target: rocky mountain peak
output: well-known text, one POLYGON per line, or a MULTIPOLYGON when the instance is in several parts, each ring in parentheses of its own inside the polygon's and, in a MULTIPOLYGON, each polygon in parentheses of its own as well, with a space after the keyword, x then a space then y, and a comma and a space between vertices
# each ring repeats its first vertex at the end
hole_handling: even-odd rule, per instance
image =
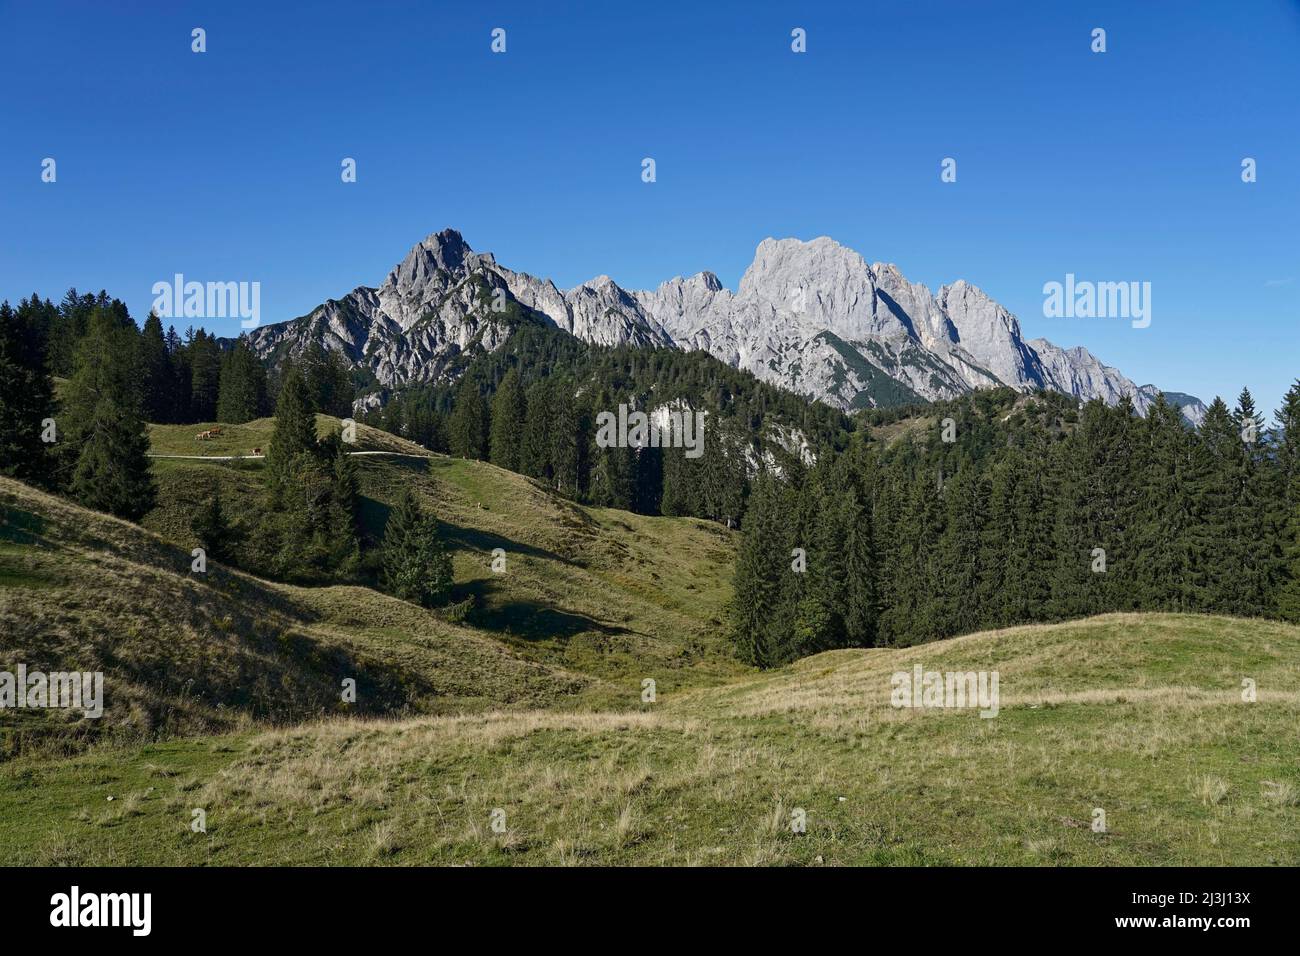
MULTIPOLYGON (((490 253, 475 253, 457 230, 444 229, 415 244, 378 289, 361 287, 299 319, 254 330, 249 339, 264 356, 286 344, 291 355, 315 341, 341 350, 388 387, 443 379, 462 367, 465 351, 497 349, 511 330, 488 304, 485 288, 502 291, 529 313, 589 343, 701 349, 768 382, 846 409, 905 401, 949 399, 973 389, 1005 385, 1025 391, 1045 388, 1113 403, 1128 394, 1143 412, 1159 390, 1138 386, 1082 348, 1062 349, 1043 339, 1024 341, 1017 318, 975 285, 960 279, 932 294, 923 284, 911 282, 893 262, 870 265, 860 254, 828 237, 763 239, 734 294, 711 271, 671 279, 652 291, 628 291, 604 274, 563 293, 550 281, 502 267, 490 253)), ((1194 421, 1201 404, 1189 396, 1181 396, 1184 416, 1194 421)))

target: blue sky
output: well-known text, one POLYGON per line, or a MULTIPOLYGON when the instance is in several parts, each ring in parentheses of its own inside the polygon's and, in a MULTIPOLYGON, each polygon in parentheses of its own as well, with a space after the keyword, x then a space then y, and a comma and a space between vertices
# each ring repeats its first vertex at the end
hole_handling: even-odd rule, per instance
MULTIPOLYGON (((633 289, 709 268, 733 289, 764 236, 831 237, 932 287, 966 277, 1017 314, 1027 335, 1086 346, 1139 382, 1230 400, 1245 383, 1271 412, 1300 366, 1300 2, 1177 2, 609 3, 123 3, 0 2, 0 298, 106 288, 144 318, 154 283, 182 271, 188 279, 260 281, 263 323, 293 317, 360 284, 376 285, 416 240, 449 225, 505 264, 570 286, 602 272, 633 289), (1152 326, 1135 330, 1123 319, 1045 319, 1042 286, 1070 272, 1083 280, 1152 282, 1152 326), (792 28, 807 29, 808 53, 790 52, 792 28), (1242 158, 1257 159, 1258 183, 1241 183, 1242 158), (507 53, 490 53, 490 30, 507 30, 507 53), (957 159, 957 183, 939 181, 942 158, 957 159), (57 159, 58 182, 40 182, 42 158, 57 159), (340 182, 342 158, 357 159, 358 182, 340 182), (1107 29, 1107 53, 1090 52, 1092 28, 1107 29), (207 30, 207 53, 191 53, 191 28, 207 30), (640 161, 656 159, 657 183, 642 183, 640 161)), ((238 332, 234 319, 206 323, 225 335, 238 332)))

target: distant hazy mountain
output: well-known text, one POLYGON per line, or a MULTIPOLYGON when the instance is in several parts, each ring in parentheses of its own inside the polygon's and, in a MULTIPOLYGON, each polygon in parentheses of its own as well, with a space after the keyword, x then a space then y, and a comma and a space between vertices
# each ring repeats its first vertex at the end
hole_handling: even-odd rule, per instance
MULTIPOLYGON (((474 253, 457 231, 448 229, 419 242, 377 288, 361 287, 294 320, 260 328, 249 335, 262 356, 298 352, 313 341, 344 352, 355 365, 364 366, 386 387, 454 378, 468 353, 498 348, 521 313, 551 323, 588 343, 701 349, 768 382, 845 409, 951 398, 975 389, 1005 385, 1026 391, 1044 388, 1113 404, 1126 394, 1143 414, 1160 392, 1154 385, 1139 386, 1080 347, 1063 349, 1043 339, 1024 340, 1016 317, 973 285, 960 280, 935 292, 908 280, 893 264, 869 264, 858 253, 829 239, 764 239, 734 293, 709 272, 670 280, 652 291, 627 291, 605 275, 563 292, 549 280, 505 268, 489 253, 474 253)), ((1198 424, 1205 406, 1193 396, 1168 393, 1189 421, 1198 424)))

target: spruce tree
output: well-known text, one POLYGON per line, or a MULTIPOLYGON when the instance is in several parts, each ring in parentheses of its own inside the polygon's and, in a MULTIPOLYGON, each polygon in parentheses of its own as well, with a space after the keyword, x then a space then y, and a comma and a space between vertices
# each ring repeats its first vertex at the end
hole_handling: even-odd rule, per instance
POLYGON ((932 557, 939 610, 936 622, 939 629, 929 635, 934 637, 973 632, 979 629, 991 597, 984 589, 989 580, 986 569, 985 530, 989 492, 988 483, 973 465, 957 470, 943 490, 944 527, 932 557))
POLYGON ((86 334, 78 348, 74 372, 67 389, 67 408, 63 423, 67 441, 60 445, 69 474, 69 492, 83 505, 136 521, 151 509, 156 491, 148 461, 149 439, 140 414, 137 344, 133 328, 127 329, 112 310, 98 307, 92 312, 86 334))
MULTIPOLYGON (((174 414, 173 421, 177 423, 193 423, 199 420, 193 414, 191 406, 191 386, 193 375, 188 344, 178 336, 174 328, 169 326, 167 340, 171 370, 174 405, 174 414)), ((192 330, 189 330, 188 340, 192 341, 192 330)))
POLYGON ((168 423, 178 421, 176 405, 176 383, 171 359, 159 317, 152 310, 145 322, 139 341, 139 361, 142 389, 142 411, 146 420, 155 423, 168 423))
POLYGON ((230 561, 232 556, 232 548, 243 536, 242 532, 231 520, 221 500, 219 489, 214 488, 191 518, 190 529, 209 558, 221 561, 230 561))
POLYGON ((553 406, 555 414, 550 426, 550 454, 553 487, 562 494, 575 498, 579 496, 582 487, 585 435, 583 426, 584 418, 575 398, 569 392, 569 386, 561 385, 558 393, 559 399, 553 406))
POLYGON ((905 501, 891 530, 897 541, 890 558, 888 589, 889 604, 881 616, 882 639, 889 644, 909 645, 932 639, 944 630, 939 574, 936 551, 944 529, 944 509, 937 487, 937 478, 926 470, 912 480, 905 501))
POLYGON ((528 476, 549 482, 553 472, 551 460, 552 450, 549 431, 554 405, 551 386, 545 379, 532 384, 526 391, 526 415, 523 432, 523 443, 520 456, 521 471, 528 476))
POLYGON ((190 413, 193 421, 208 422, 216 420, 219 391, 221 364, 219 348, 214 338, 200 328, 187 347, 189 365, 191 370, 190 413))
POLYGON ((663 488, 660 505, 660 513, 666 516, 682 516, 694 513, 691 498, 690 475, 690 466, 681 448, 667 448, 662 450, 663 474, 663 488))
POLYGON ((634 492, 635 450, 625 447, 595 448, 592 463, 590 485, 590 499, 595 505, 626 510, 634 510, 634 492))
POLYGON ((1132 538, 1136 565, 1133 586, 1140 607, 1150 610, 1185 611, 1196 607, 1196 517, 1193 506, 1192 493, 1195 480, 1192 445, 1194 438, 1183 424, 1180 412, 1161 395, 1149 409, 1141 430, 1139 463, 1140 487, 1139 510, 1135 520, 1132 538))
POLYGON ((511 368, 502 379, 493 398, 491 409, 490 442, 490 458, 492 463, 515 472, 521 471, 521 456, 526 416, 527 412, 525 394, 517 369, 511 368))
POLYGON ((53 462, 50 452, 51 444, 43 440, 46 420, 55 418, 56 438, 58 425, 53 385, 46 361, 46 342, 33 313, 34 308, 25 303, 15 312, 7 301, 0 305, 0 473, 27 481, 47 484, 53 479, 53 462))
POLYGON ((436 519, 422 511, 408 488, 391 513, 385 526, 383 542, 383 583, 386 591, 400 598, 431 607, 444 601, 452 585, 452 563, 439 535, 436 519))
POLYGON ((1276 605, 1278 613, 1285 620, 1300 623, 1300 379, 1289 388, 1284 398, 1282 405, 1275 413, 1276 431, 1277 488, 1278 512, 1277 525, 1280 530, 1280 578, 1276 605))
POLYGON ((488 406, 480 391, 478 384, 467 376, 462 381, 456 392, 455 401, 448 425, 450 447, 452 455, 463 458, 483 460, 487 458, 490 426, 488 406))
POLYGON ((791 636, 784 626, 792 617, 783 602, 790 573, 790 540, 785 521, 786 501, 775 479, 765 473, 756 479, 746 519, 745 534, 739 549, 734 580, 734 596, 730 606, 731 632, 739 656, 745 662, 758 667, 775 666, 790 659, 791 636))
POLYGON ((844 597, 843 619, 845 644, 854 647, 872 647, 877 641, 877 622, 879 611, 876 583, 878 571, 875 565, 875 544, 873 534, 873 519, 857 488, 851 487, 844 491, 842 527, 847 529, 843 543, 844 597))
POLYGON ((858 536, 868 530, 845 459, 824 457, 800 491, 799 521, 804 530, 799 538, 806 544, 808 565, 795 606, 794 634, 796 650, 802 655, 838 647, 865 644, 871 636, 869 540, 858 536), (850 608, 854 616, 850 623, 850 608))
POLYGON ((1272 463, 1262 416, 1257 413, 1253 399, 1248 389, 1243 387, 1232 415, 1240 443, 1234 462, 1236 485, 1233 524, 1240 548, 1240 564, 1236 571, 1232 613, 1248 616, 1260 616, 1274 611, 1276 587, 1281 568, 1276 546, 1277 537, 1276 514, 1271 502, 1273 478, 1272 463))
POLYGON ((1194 451, 1197 480, 1193 491, 1194 507, 1199 519, 1193 543, 1193 560, 1198 571, 1197 610, 1232 614, 1239 609, 1237 576, 1248 557, 1248 549, 1239 524, 1243 453, 1239 429, 1222 398, 1216 398, 1211 404, 1201 425, 1194 451))
POLYGON ((294 365, 289 365, 284 374, 275 409, 275 421, 269 449, 266 454, 266 464, 273 488, 277 490, 292 481, 296 461, 300 456, 314 454, 317 446, 317 434, 315 416, 301 371, 294 365))
POLYGON ((312 342, 298 359, 314 411, 341 418, 351 415, 354 396, 354 390, 349 365, 343 353, 336 349, 327 349, 317 342, 312 342))
POLYGON ((219 395, 216 418, 219 422, 235 424, 244 423, 260 417, 265 413, 267 405, 267 378, 265 368, 255 355, 246 334, 240 336, 233 348, 222 356, 219 395))

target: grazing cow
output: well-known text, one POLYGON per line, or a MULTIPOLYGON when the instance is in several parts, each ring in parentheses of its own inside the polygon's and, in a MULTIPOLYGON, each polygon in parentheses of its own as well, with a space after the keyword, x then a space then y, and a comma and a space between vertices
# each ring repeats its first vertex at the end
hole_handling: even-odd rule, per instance
POLYGON ((253 456, 260 456, 262 453, 262 449, 258 448, 254 448, 252 452, 253 456))

